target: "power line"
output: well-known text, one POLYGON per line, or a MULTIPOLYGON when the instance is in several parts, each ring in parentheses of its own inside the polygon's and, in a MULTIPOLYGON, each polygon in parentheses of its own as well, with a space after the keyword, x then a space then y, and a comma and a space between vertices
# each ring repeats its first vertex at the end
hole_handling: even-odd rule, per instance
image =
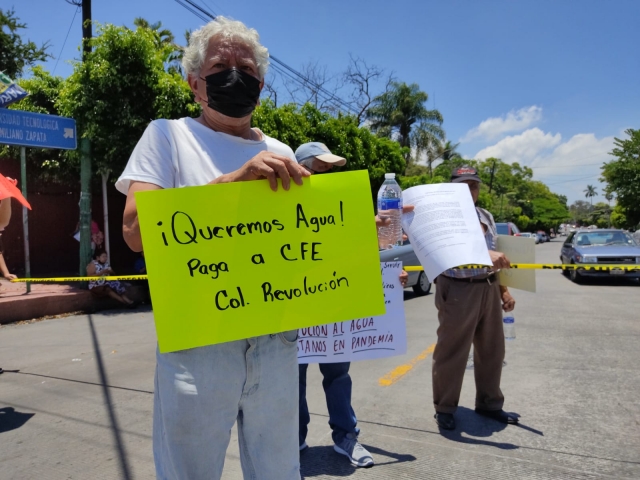
MULTIPOLYGON (((600 166, 604 164, 602 163, 596 163, 592 164, 569 164, 561 165, 539 166, 528 166, 528 168, 536 169, 547 168, 560 168, 575 167, 596 166, 600 166)), ((585 157, 588 158, 590 157, 585 157)))
POLYGON ((601 174, 596 174, 594 175, 590 175, 569 180, 566 180, 558 182, 549 183, 547 184, 548 186, 571 182, 580 181, 595 177, 597 177, 601 174))
POLYGON ((76 10, 73 17, 64 41, 54 67, 52 74, 52 76, 55 75, 55 72, 57 68, 59 61, 65 46, 72 27, 73 27, 74 22, 78 12, 79 11, 81 7, 77 6, 76 10))
MULTIPOLYGON (((349 103, 324 88, 288 65, 273 55, 270 55, 270 59, 273 63, 274 70, 290 79, 299 83, 304 86, 311 86, 326 99, 333 102, 336 106, 341 107, 352 113, 358 113, 358 110, 349 103)), ((208 11, 199 5, 193 0, 174 0, 179 4, 204 21, 209 21, 203 15, 209 19, 214 20, 217 15, 212 10, 208 11), (189 6, 186 5, 182 2, 186 2, 189 6)))

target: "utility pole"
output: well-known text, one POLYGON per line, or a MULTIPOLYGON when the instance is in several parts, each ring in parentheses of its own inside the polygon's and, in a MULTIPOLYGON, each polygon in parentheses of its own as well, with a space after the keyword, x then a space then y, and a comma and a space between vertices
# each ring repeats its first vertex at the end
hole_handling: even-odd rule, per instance
POLYGON ((496 161, 494 160, 492 164, 491 174, 490 178, 489 187, 489 194, 491 193, 495 170, 496 161))
MULTIPOLYGON (((81 137, 80 142, 81 182, 79 226, 80 234, 79 273, 82 277, 86 275, 86 267, 91 258, 91 165, 90 142, 88 138, 81 137)), ((86 61, 88 55, 91 51, 90 41, 92 37, 91 12, 91 0, 66 0, 71 4, 82 8, 83 61, 86 61)))

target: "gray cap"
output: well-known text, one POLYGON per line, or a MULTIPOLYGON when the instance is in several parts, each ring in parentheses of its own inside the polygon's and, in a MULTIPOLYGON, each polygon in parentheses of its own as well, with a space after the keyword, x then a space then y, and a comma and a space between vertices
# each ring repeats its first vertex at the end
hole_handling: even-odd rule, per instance
POLYGON ((323 143, 317 142, 311 142, 300 145, 295 152, 295 156, 298 163, 300 163, 304 160, 313 157, 317 158, 324 162, 333 164, 337 166, 344 166, 346 163, 346 159, 342 157, 332 154, 330 150, 323 143))

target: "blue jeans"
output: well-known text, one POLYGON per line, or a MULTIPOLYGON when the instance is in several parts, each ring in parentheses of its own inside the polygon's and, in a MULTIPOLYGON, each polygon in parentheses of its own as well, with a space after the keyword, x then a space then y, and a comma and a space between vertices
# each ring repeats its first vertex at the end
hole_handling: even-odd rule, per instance
MULTIPOLYGON (((358 436, 357 419, 351 404, 352 381, 349 375, 350 362, 318 364, 323 377, 323 384, 329 417, 329 424, 332 430, 332 438, 335 444, 341 442, 347 434, 352 433, 358 436)), ((299 445, 303 444, 307 436, 310 417, 306 397, 307 364, 299 364, 299 445)))
POLYGON ((182 351, 157 355, 154 400, 153 447, 157 480, 220 480, 233 425, 237 420, 241 463, 244 478, 254 480, 300 480, 299 455, 295 428, 296 406, 297 330, 274 335, 268 335, 182 351))

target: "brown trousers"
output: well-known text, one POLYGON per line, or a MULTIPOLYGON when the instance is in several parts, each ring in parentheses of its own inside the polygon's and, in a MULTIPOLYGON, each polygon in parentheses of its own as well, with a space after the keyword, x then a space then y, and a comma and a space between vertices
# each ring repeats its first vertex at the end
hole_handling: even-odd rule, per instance
POLYGON ((433 399, 435 410, 441 413, 454 413, 457 408, 470 347, 474 345, 474 371, 476 387, 476 408, 487 410, 499 410, 503 407, 504 398, 500 389, 501 373, 505 350, 502 316, 502 305, 500 291, 498 282, 469 283, 452 280, 442 275, 437 278, 435 305, 438 309, 439 327, 437 332, 438 340, 433 354, 432 375, 433 399))

